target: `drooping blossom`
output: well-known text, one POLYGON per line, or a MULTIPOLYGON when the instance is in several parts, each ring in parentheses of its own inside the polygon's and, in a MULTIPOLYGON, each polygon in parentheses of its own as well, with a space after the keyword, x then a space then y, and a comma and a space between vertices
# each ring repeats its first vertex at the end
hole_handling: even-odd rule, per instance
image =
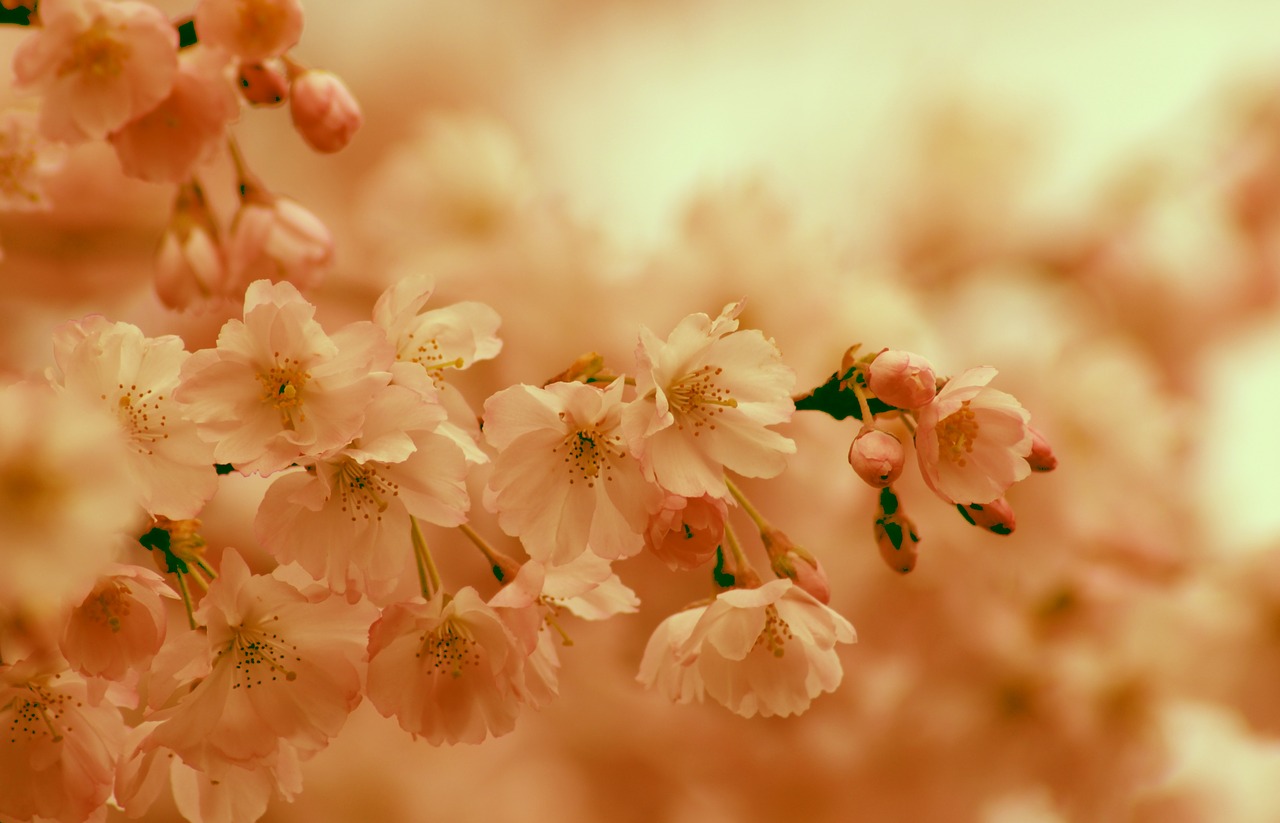
POLYGON ((72 610, 61 643, 62 653, 71 666, 85 675, 121 681, 130 670, 144 671, 165 640, 168 618, 163 598, 175 599, 179 597, 156 572, 139 566, 112 564, 105 572, 82 602, 72 610))
POLYGON ((315 310, 291 284, 256 281, 246 292, 243 322, 231 319, 222 327, 216 348, 198 351, 183 365, 180 384, 175 394, 202 437, 214 443, 214 457, 218 463, 230 463, 243 473, 271 474, 296 462, 305 463, 326 452, 347 445, 359 432, 369 400, 389 381, 390 347, 381 331, 368 322, 348 325, 330 337, 313 318, 315 310))
POLYGON ((649 688, 658 688, 668 699, 685 704, 706 694, 743 717, 800 714, 818 694, 835 690, 844 675, 835 645, 855 642, 855 632, 847 620, 783 577, 753 589, 734 589, 720 593, 710 606, 678 613, 658 627, 645 650, 638 679, 649 688))
POLYGON ((678 324, 664 343, 642 326, 637 354, 639 373, 636 379, 638 399, 628 407, 624 418, 627 440, 650 478, 670 492, 688 497, 727 495, 723 472, 726 468, 747 477, 772 477, 784 470, 785 455, 795 451, 794 442, 767 427, 789 420, 794 408, 791 396, 795 375, 783 362, 777 347, 758 330, 737 330, 742 301, 728 305, 714 321, 702 313, 689 315, 678 324))
POLYGON ((183 183, 190 179, 197 166, 207 161, 225 145, 225 126, 239 114, 239 102, 234 90, 224 73, 225 59, 218 51, 197 48, 184 51, 170 93, 151 111, 130 121, 108 137, 126 175, 147 181, 159 183, 183 183))
POLYGON ((218 578, 211 584, 194 616, 206 631, 185 633, 167 644, 153 665, 151 706, 160 705, 181 686, 195 684, 191 691, 150 717, 161 722, 149 736, 145 746, 170 748, 196 769, 218 761, 246 765, 275 763, 285 745, 309 756, 325 747, 360 701, 365 637, 377 611, 365 600, 354 603, 325 591, 303 591, 274 575, 254 575, 237 552, 228 549, 223 555, 218 578))
POLYGON ((498 514, 500 526, 509 534, 520 537, 531 557, 552 565, 564 565, 588 549, 606 560, 633 555, 642 549, 649 511, 656 507, 660 491, 644 479, 639 465, 627 452, 621 431, 623 381, 619 378, 603 390, 583 383, 557 383, 541 389, 526 385, 512 386, 486 400, 484 436, 499 453, 487 488, 486 505, 498 514))
POLYGON ((330 153, 339 151, 346 147, 363 123, 363 115, 355 98, 339 77, 331 72, 311 69, 303 71, 294 78, 290 88, 290 111, 293 124, 306 143, 317 152, 330 153))
POLYGON ((402 728, 436 746, 442 743, 480 743, 488 737, 504 735, 513 729, 523 701, 526 658, 537 643, 535 635, 517 637, 510 625, 469 586, 448 597, 441 595, 426 603, 405 602, 389 606, 369 631, 368 697, 383 717, 395 716, 402 728))
POLYGON ((72 396, 58 396, 49 386, 20 383, 0 389, 0 537, 0 610, 25 609, 46 612, 61 606, 63 598, 83 595, 112 560, 126 531, 142 523, 142 511, 136 506, 133 474, 128 469, 130 451, 114 414, 72 396))
POLYGON ((213 446, 197 437, 195 425, 187 420, 173 396, 182 366, 190 356, 179 336, 146 337, 138 327, 125 323, 113 323, 98 315, 91 315, 81 320, 64 323, 54 333, 55 372, 51 375, 56 387, 115 416, 130 448, 125 464, 131 476, 130 488, 137 495, 138 503, 151 514, 177 520, 195 517, 216 490, 217 476, 213 469, 213 446))
POLYGON ((199 302, 217 298, 240 300, 228 279, 228 271, 216 223, 206 203, 201 187, 193 181, 179 186, 170 223, 162 236, 156 256, 156 292, 162 303, 171 309, 183 310, 199 302))
POLYGON ((727 506, 724 500, 708 495, 690 498, 667 493, 659 510, 651 516, 645 535, 647 548, 673 570, 690 570, 698 568, 711 560, 722 541, 727 513, 727 506))
POLYGON ((195 27, 202 42, 217 46, 245 62, 261 62, 282 54, 299 41, 303 27, 303 9, 299 0, 200 0, 195 12, 195 27))
POLYGON ((892 350, 884 350, 876 357, 867 369, 868 386, 879 399, 888 404, 900 408, 914 409, 924 406, 934 398, 936 391, 936 373, 929 361, 920 355, 911 352, 892 350))
POLYGON ((1031 470, 1026 458, 1033 445, 1028 413, 1011 395, 987 386, 998 372, 992 367, 980 367, 968 370, 949 381, 932 402, 919 411, 915 441, 918 463, 927 485, 944 501, 954 504, 988 503, 1003 495, 1012 484, 1028 476, 1031 470))
POLYGON ((82 823, 101 810, 111 794, 116 766, 126 730, 119 712, 110 702, 96 700, 82 677, 70 671, 51 671, 48 667, 26 661, 0 666, 0 786, 0 818, 7 820, 55 820, 64 823, 82 823))
POLYGON ((334 251, 332 235, 326 225, 313 213, 294 200, 272 194, 252 185, 232 219, 230 232, 225 247, 232 289, 244 288, 253 281, 263 279, 275 282, 287 281, 302 289, 308 289, 316 285, 332 262, 334 251))
POLYGON ((169 94, 177 72, 178 33, 162 12, 148 3, 126 0, 43 0, 39 9, 41 24, 23 39, 14 53, 15 88, 39 91, 43 97, 40 118, 41 131, 49 139, 72 143, 101 138, 156 107, 169 94))
POLYGON ((443 526, 455 526, 465 521, 470 502, 465 485, 467 458, 455 438, 439 430, 446 412, 411 389, 387 385, 370 403, 359 438, 304 470, 280 476, 267 491, 253 526, 259 541, 283 563, 296 561, 316 578, 326 580, 334 592, 358 591, 379 603, 391 593, 411 562, 410 516, 443 526))
POLYGON ((44 177, 60 163, 60 153, 37 132, 34 113, 18 110, 9 110, 0 115, 0 211, 29 211, 46 209, 50 206, 43 187, 44 177))

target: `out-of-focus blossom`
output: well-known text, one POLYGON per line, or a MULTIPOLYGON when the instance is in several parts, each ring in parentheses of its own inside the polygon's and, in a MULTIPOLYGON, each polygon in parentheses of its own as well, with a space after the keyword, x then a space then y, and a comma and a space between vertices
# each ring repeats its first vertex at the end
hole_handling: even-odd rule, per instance
POLYGON ((965 519, 972 524, 999 535, 1007 535, 1012 533, 1016 527, 1016 518, 1012 508, 1005 499, 1001 497, 984 504, 957 504, 957 508, 965 519))
POLYGON ((333 258, 333 238, 327 226, 313 213, 294 200, 273 195, 252 186, 250 192, 233 217, 226 249, 230 278, 235 288, 245 287, 254 280, 287 281, 302 289, 308 289, 317 284, 333 258))
POLYGON ((196 167, 206 162, 225 144, 226 125, 238 116, 239 104, 233 88, 224 74, 225 58, 215 51, 197 48, 184 51, 169 95, 146 114, 131 120, 109 136, 125 174, 154 183, 183 183, 189 180, 196 167))
POLYGON ((993 367, 981 367, 968 370, 949 381, 929 405, 920 410, 915 440, 918 462, 927 485, 944 501, 955 504, 988 503, 1004 494, 1013 483, 1028 476, 1031 470, 1025 458, 1031 449, 1032 436, 1028 423, 1030 415, 1011 395, 986 386, 997 373, 993 367))
POLYGON ((73 397, 57 395, 48 385, 17 384, 0 389, 0 509, 0 609, 18 608, 46 612, 59 605, 63 597, 82 594, 114 558, 118 542, 126 530, 141 524, 141 510, 136 507, 134 478, 129 469, 130 452, 115 415, 73 397))
POLYGON ((1057 457, 1047 439, 1035 428, 1030 428, 1032 436, 1032 443, 1031 450, 1026 459, 1032 471, 1037 472, 1046 472, 1053 471, 1058 465, 1057 457))
POLYGON ((313 69, 304 71, 294 78, 290 88, 290 111, 293 124, 308 145, 320 153, 331 153, 339 151, 346 147, 363 123, 363 116, 357 101, 339 77, 331 72, 313 69))
POLYGON ((498 514, 503 531, 520 538, 531 556, 555 566, 567 563, 588 549, 606 559, 631 556, 642 549, 649 511, 656 508, 659 490, 645 481, 638 463, 628 454, 621 433, 623 380, 617 379, 604 390, 582 383, 557 383, 541 389, 525 385, 514 386, 490 397, 485 404, 484 438, 498 451, 485 504, 498 514))
POLYGON ((643 465, 646 475, 670 492, 688 497, 728 495, 723 473, 726 468, 748 477, 773 477, 785 469, 785 455, 796 451, 793 441, 766 427, 788 421, 794 409, 791 393, 795 380, 794 372, 782 363, 778 348, 758 330, 737 331, 742 302, 729 304, 714 321, 702 313, 686 316, 663 342, 642 326, 637 355, 639 373, 636 379, 637 400, 628 406, 623 419, 628 443, 643 465))
POLYGON ((172 705, 151 716, 160 722, 145 745, 169 748, 191 766, 202 769, 208 763, 273 764, 287 745, 309 755, 323 749, 361 699, 361 680, 366 633, 377 612, 368 602, 350 603, 343 597, 305 592, 274 576, 253 575, 238 553, 230 549, 223 554, 219 576, 210 586, 194 616, 206 630, 187 632, 166 645, 153 666, 151 704, 160 705, 180 686, 195 685, 172 705))
POLYGON ((395 716, 403 729, 432 743, 482 743, 487 737, 504 735, 513 729, 522 704, 526 658, 536 644, 535 636, 517 637, 508 624, 468 586, 450 597, 438 596, 427 603, 401 603, 388 607, 369 631, 368 698, 384 717, 395 716))
POLYGON ((330 450, 344 446, 357 436, 369 401, 390 380, 391 349, 383 334, 370 323, 351 324, 329 337, 313 318, 315 310, 291 284, 256 281, 245 294, 244 321, 228 320, 219 334, 217 347, 196 352, 182 365, 181 382, 175 394, 202 437, 214 443, 214 456, 218 463, 230 463, 243 473, 271 474, 296 462, 305 463, 330 450))
POLYGON ((154 108, 169 95, 178 69, 178 35, 173 25, 152 5, 134 0, 44 0, 39 6, 41 25, 22 40, 14 54, 13 66, 17 88, 36 90, 43 96, 39 127, 46 137, 68 143, 101 138, 154 108))
POLYGON ((117 762, 126 731, 118 709, 94 698, 84 679, 69 671, 54 672, 29 661, 0 665, 0 758, 0 815, 9 820, 55 820, 64 823, 81 823, 100 810, 111 794, 117 762))
POLYGON ((162 303, 172 309, 183 310, 202 300, 218 297, 239 300, 228 281, 228 272, 216 225, 206 203, 201 187, 193 182, 180 186, 170 223, 162 237, 156 258, 156 291, 162 303))
POLYGON ((381 603, 395 588, 413 556, 410 540, 410 516, 445 527, 464 522, 469 500, 464 482, 468 463, 456 440, 437 430, 446 412, 409 388, 387 386, 370 402, 359 438, 304 470, 279 477, 268 490, 255 518, 254 531, 260 542, 282 562, 295 561, 338 593, 351 589, 381 603))
POLYGON ((149 513, 177 520, 195 517, 216 490, 217 476, 213 469, 213 446, 198 438, 195 425, 184 417, 183 410, 173 396, 182 366, 190 356, 180 338, 172 335, 148 339, 135 325, 111 322, 96 314, 64 324, 54 332, 54 351, 57 370, 50 376, 61 391, 100 407, 117 418, 130 449, 125 465, 131 476, 129 487, 138 497, 138 501, 149 513))
POLYGON ((42 180, 61 160, 53 146, 37 133, 34 113, 11 109, 0 115, 0 210, 11 211, 43 210, 49 208, 42 180))
POLYGON ((899 439, 890 433, 864 426, 851 444, 848 456, 849 463, 862 480, 873 488, 883 488, 896 480, 901 474, 905 464, 905 451, 899 439))
POLYGON ((844 675, 835 644, 856 642, 854 630, 847 620, 786 579, 777 579, 754 589, 736 589, 720 593, 714 602, 703 611, 681 641, 690 613, 675 616, 677 624, 654 633, 641 664, 640 681, 649 687, 659 686, 666 697, 682 703, 706 694, 741 716, 788 716, 805 712, 816 695, 835 690, 844 675), (673 666, 683 666, 691 671, 674 673, 673 666))
POLYGON ((201 42, 217 46, 245 62, 259 62, 279 56, 296 44, 300 38, 304 20, 303 8, 299 0, 201 0, 195 10, 195 26, 201 42))
POLYGON ((285 73, 268 64, 257 62, 240 63, 238 75, 238 83, 241 95, 246 101, 255 106, 276 106, 284 102, 289 93, 289 81, 285 73))
POLYGON ((660 509, 650 517, 649 524, 644 533, 647 548, 673 570, 691 570, 702 566, 713 557, 723 538, 727 507, 724 500, 708 495, 689 498, 673 494, 665 494, 660 509))
POLYGON ((867 370, 869 388, 882 401, 895 407, 912 409, 925 406, 934 398, 936 391, 936 376, 933 368, 927 359, 915 353, 885 349, 874 359, 867 370))
POLYGON ((179 597, 157 573, 138 566, 114 564, 108 568, 89 594, 71 613, 61 644, 63 654, 71 666, 85 675, 121 681, 130 670, 144 670, 164 643, 167 626, 167 615, 162 597, 175 598, 179 597))

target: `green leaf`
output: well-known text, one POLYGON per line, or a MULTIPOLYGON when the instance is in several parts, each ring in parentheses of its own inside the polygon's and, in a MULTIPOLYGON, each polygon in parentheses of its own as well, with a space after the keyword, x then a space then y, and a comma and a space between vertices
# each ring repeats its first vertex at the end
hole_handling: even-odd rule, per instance
POLYGON ((215 470, 218 475, 225 475, 231 473, 234 469, 233 465, 228 463, 229 464, 215 464, 215 470))
MULTIPOLYGON (((861 409, 854 392, 840 386, 849 373, 842 374, 836 371, 823 383, 795 402, 796 409, 806 411, 810 410, 823 412, 838 420, 850 417, 861 420, 862 416, 861 409)), ((869 398, 867 403, 873 416, 897 409, 876 398, 869 398)))
POLYGON ((721 588, 732 588, 735 583, 735 575, 724 571, 725 559, 722 547, 717 547, 716 554, 716 563, 713 569, 713 578, 717 586, 721 588))

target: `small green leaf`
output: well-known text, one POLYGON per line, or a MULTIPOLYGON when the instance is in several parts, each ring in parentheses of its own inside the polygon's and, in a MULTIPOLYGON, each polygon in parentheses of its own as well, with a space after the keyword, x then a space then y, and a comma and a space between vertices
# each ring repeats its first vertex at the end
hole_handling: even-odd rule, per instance
POLYGON ((215 470, 218 475, 225 475, 231 473, 234 469, 233 465, 228 463, 229 464, 215 464, 215 470))
POLYGON ((716 554, 716 563, 713 569, 713 578, 717 586, 727 589, 733 587, 735 583, 735 575, 724 571, 725 559, 722 547, 717 547, 716 554))
MULTIPOLYGON (((850 417, 861 420, 861 409, 853 391, 842 387, 843 380, 847 379, 848 373, 842 374, 836 371, 823 383, 795 402, 796 410, 811 410, 824 412, 838 420, 850 417)), ((897 409, 876 398, 869 398, 868 403, 871 414, 876 415, 897 409)))

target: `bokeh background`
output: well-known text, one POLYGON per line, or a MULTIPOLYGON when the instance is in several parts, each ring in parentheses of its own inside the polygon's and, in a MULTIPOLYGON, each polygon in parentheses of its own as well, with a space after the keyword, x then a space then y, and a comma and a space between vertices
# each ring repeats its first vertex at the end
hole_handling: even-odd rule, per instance
MULTIPOLYGON (((643 556, 618 567, 644 601, 640 614, 570 627, 559 701, 484 746, 431 749, 363 705, 331 747, 306 765, 306 790, 294 804, 273 804, 266 821, 958 821, 1137 821, 1280 821, 1280 441, 1280 8, 1270 1, 932 0, 380 0, 376 3, 311 0, 299 59, 340 73, 363 104, 367 124, 343 154, 320 158, 301 143, 283 111, 247 110, 235 128, 250 164, 271 188, 299 199, 328 222, 338 241, 337 265, 314 296, 326 327, 366 316, 380 290, 406 272, 431 271, 439 283, 434 305, 470 298, 492 304, 503 317, 503 355, 466 373, 462 386, 474 404, 511 382, 540 383, 589 350, 627 372, 640 323, 663 335, 679 317, 747 296, 743 323, 774 337, 804 386, 822 382, 850 343, 917 350, 947 373, 984 363, 1001 369, 995 385, 1018 396, 1058 451, 1060 470, 1014 487, 1017 533, 1004 539, 974 530, 915 481, 900 490, 924 540, 918 569, 902 578, 882 565, 871 537, 873 496, 844 461, 854 424, 800 413, 788 429, 800 447, 784 476, 743 486, 765 514, 824 562, 837 608, 857 626, 859 644, 841 649, 846 682, 799 719, 742 720, 718 706, 671 706, 633 682, 646 637, 660 619, 710 590, 706 574, 675 575, 643 556)), ((208 346, 227 312, 168 313, 150 291, 151 263, 173 192, 122 178, 109 148, 74 150, 51 185, 52 213, 0 216, 0 366, 9 378, 39 374, 52 361, 48 335, 55 324, 93 311, 208 346)), ((230 476, 204 518, 210 543, 253 548, 248 526, 263 483, 230 476)), ((473 551, 445 531, 429 536, 453 585, 484 580, 473 551)), ((226 165, 208 171, 211 193, 232 207, 226 165)), ((476 528, 501 536, 477 503, 476 528)), ((22 32, 0 31, 6 55, 22 32)), ((147 819, 178 820, 170 804, 147 819)))

